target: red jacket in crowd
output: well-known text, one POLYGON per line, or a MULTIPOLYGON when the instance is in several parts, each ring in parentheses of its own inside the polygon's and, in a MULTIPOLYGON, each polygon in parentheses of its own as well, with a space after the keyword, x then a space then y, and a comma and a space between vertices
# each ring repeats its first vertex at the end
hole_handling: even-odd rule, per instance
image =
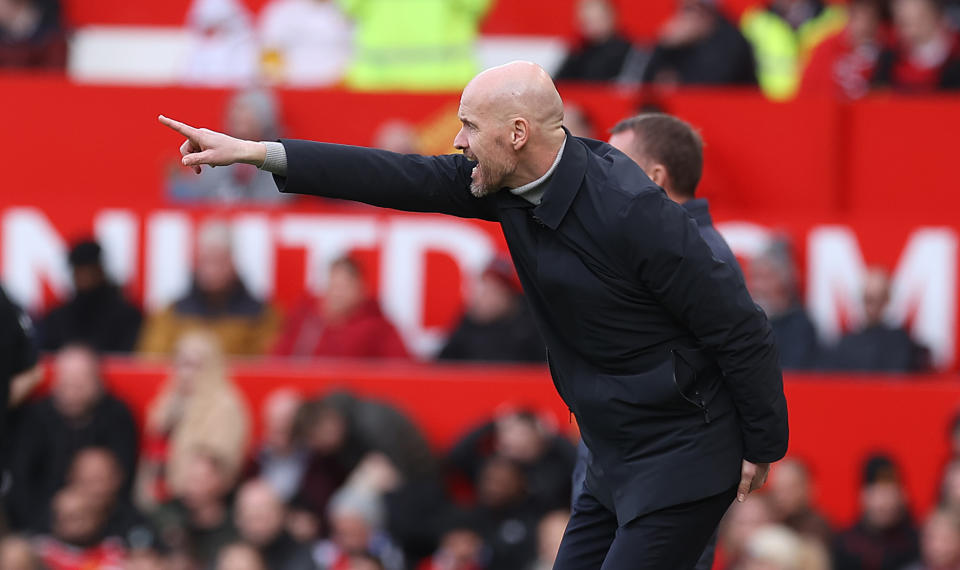
POLYGON ((880 51, 880 45, 871 48, 855 46, 847 31, 843 30, 820 43, 811 53, 802 78, 801 91, 802 95, 824 95, 840 99, 856 99, 862 97, 869 91, 880 51))
POLYGON ((318 303, 314 300, 302 304, 292 312, 273 351, 277 356, 301 356, 359 358, 408 358, 408 353, 396 329, 385 317, 376 301, 370 297, 342 319, 329 322, 317 309, 318 303))

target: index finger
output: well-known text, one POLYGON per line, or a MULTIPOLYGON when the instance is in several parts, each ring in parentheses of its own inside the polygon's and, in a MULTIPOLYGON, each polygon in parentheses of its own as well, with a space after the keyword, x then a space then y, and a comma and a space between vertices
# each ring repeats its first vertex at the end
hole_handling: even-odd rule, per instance
POLYGON ((188 125, 161 115, 158 118, 160 123, 168 127, 189 138, 194 139, 198 134, 200 130, 188 125))

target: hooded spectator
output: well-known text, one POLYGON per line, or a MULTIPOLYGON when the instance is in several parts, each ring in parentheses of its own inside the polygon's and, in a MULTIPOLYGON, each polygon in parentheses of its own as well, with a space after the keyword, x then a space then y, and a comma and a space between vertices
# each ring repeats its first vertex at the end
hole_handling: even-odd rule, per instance
POLYGON ((928 93, 940 90, 960 89, 960 37, 950 26, 945 15, 943 2, 939 0, 892 0, 892 11, 896 41, 895 46, 883 52, 880 57, 874 78, 875 85, 911 93, 928 93))
POLYGON ((831 360, 832 367, 838 369, 865 372, 908 372, 921 370, 928 367, 928 353, 911 339, 910 335, 904 328, 892 326, 886 323, 885 315, 890 299, 890 280, 888 272, 875 268, 868 271, 864 279, 863 298, 864 323, 860 330, 845 335, 834 349, 831 360))
POLYGON ((530 313, 512 265, 506 258, 495 258, 486 268, 473 287, 466 312, 437 357, 441 360, 496 361, 503 362, 544 362, 546 355, 545 344, 541 338, 530 313))
POLYGON ((187 294, 162 311, 151 316, 140 340, 139 351, 150 354, 170 354, 183 334, 194 329, 208 330, 217 336, 224 351, 231 355, 260 355, 273 344, 280 317, 270 305, 253 297, 237 275, 233 255, 234 245, 230 228, 224 222, 211 222, 204 226, 197 241, 196 265, 193 283, 187 294))
POLYGON ((39 531, 46 529, 49 521, 48 511, 38 505, 49 505, 53 496, 64 484, 75 456, 81 449, 92 446, 108 448, 117 459, 124 474, 122 488, 129 493, 131 479, 137 456, 137 431, 132 414, 126 405, 105 391, 101 379, 99 358, 90 348, 79 345, 69 345, 58 351, 53 367, 51 395, 25 408, 23 418, 17 427, 11 462, 14 487, 8 498, 12 522, 15 528, 39 531))
POLYGON ((78 489, 68 487, 58 492, 52 500, 52 536, 42 536, 36 539, 34 548, 42 562, 48 567, 55 570, 122 570, 124 561, 125 553, 121 540, 115 537, 104 537, 105 513, 94 504, 94 499, 78 489))
POLYGON ((868 458, 863 467, 863 481, 860 494, 861 510, 859 520, 849 529, 837 536, 833 546, 834 570, 883 570, 900 568, 917 559, 919 552, 917 532, 907 510, 898 468, 890 458, 883 455, 875 455, 868 458))
POLYGON ((295 541, 285 530, 286 508, 281 499, 268 482, 261 480, 253 480, 242 485, 237 494, 234 517, 240 537, 247 543, 256 548, 270 570, 313 570, 315 566, 308 549, 295 541))
POLYGON ((754 301, 765 311, 775 336, 781 360, 781 366, 785 369, 808 369, 818 364, 820 350, 816 331, 800 301, 795 267, 788 243, 776 240, 764 251, 750 261, 747 284, 754 301))
POLYGON ((78 342, 87 344, 102 352, 129 352, 134 348, 140 329, 142 318, 141 312, 126 300, 121 290, 109 280, 103 266, 101 246, 96 241, 83 241, 73 247, 68 258, 72 273, 74 292, 71 298, 51 310, 38 324, 40 349, 56 351, 67 343, 78 342))
POLYGON ((609 82, 618 79, 624 71, 627 61, 633 57, 637 57, 630 42, 618 32, 616 7, 608 0, 580 0, 577 5, 577 24, 580 37, 580 44, 567 55, 554 77, 558 81, 572 80, 581 81, 609 82))
POLYGON ((196 331, 185 334, 178 342, 172 372, 158 395, 148 408, 144 460, 139 474, 138 493, 143 504, 150 505, 166 498, 168 490, 176 494, 184 490, 191 457, 197 449, 205 449, 216 456, 228 480, 234 481, 242 469, 249 439, 250 424, 249 413, 241 393, 235 388, 227 375, 226 364, 217 339, 210 333, 196 331))
POLYGON ((274 350, 274 354, 285 356, 354 358, 408 358, 408 353, 396 329, 383 314, 377 302, 370 293, 359 263, 348 257, 342 257, 331 264, 327 291, 321 299, 312 299, 305 302, 289 316, 274 350))
MULTIPOLYGON (((195 171, 178 168, 168 182, 168 196, 172 201, 180 203, 274 203, 287 199, 288 195, 279 192, 271 174, 248 164, 234 164, 215 168, 203 169, 198 175, 195 171)), ((270 91, 262 89, 248 89, 235 92, 228 101, 224 121, 224 131, 230 135, 247 140, 274 140, 280 136, 280 113, 278 100, 270 91)))
POLYGON ((749 44, 740 32, 718 9, 713 0, 677 0, 677 10, 661 28, 656 46, 644 73, 644 82, 670 86, 683 85, 756 85, 753 54, 749 44))
POLYGON ((885 0, 853 0, 848 5, 847 23, 844 28, 825 39, 813 49, 803 72, 800 92, 804 95, 827 96, 843 100, 861 99, 869 90, 879 57, 885 46, 884 24, 887 10, 885 0))
POLYGON ((60 2, 56 0, 0 0, 0 68, 65 69, 67 61, 67 39, 62 18, 60 2))
POLYGON ((758 82, 765 95, 772 99, 782 100, 792 98, 796 93, 800 83, 803 67, 811 51, 826 38, 842 29, 846 22, 846 14, 842 7, 828 4, 821 0, 769 0, 765 6, 756 6, 746 11, 741 18, 741 30, 752 46, 756 58, 758 82))

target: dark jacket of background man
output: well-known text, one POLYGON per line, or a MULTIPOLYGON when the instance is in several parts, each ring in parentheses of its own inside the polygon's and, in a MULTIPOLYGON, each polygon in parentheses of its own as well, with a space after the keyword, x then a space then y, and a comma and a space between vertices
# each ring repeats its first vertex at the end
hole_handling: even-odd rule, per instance
POLYGON ((410 211, 429 211, 499 222, 546 343, 555 386, 577 419, 594 458, 586 484, 622 523, 659 509, 729 492, 740 480, 742 459, 761 464, 781 459, 787 448, 787 412, 774 337, 762 311, 755 306, 735 268, 716 260, 691 217, 650 181, 638 165, 606 143, 568 135, 564 152, 538 206, 507 191, 476 199, 469 191, 473 164, 463 155, 424 157, 332 144, 285 140, 287 176, 276 178, 281 191, 347 199, 410 211))

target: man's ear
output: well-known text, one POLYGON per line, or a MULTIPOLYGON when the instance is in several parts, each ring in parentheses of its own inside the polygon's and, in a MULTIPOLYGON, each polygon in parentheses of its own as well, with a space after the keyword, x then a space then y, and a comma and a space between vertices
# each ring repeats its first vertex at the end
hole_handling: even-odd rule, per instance
POLYGON ((654 183, 663 188, 666 186, 668 178, 668 174, 664 165, 657 163, 655 163, 645 171, 648 176, 654 183))
POLYGON ((520 150, 528 141, 530 131, 529 124, 525 118, 517 118, 512 121, 511 143, 515 151, 520 150))

